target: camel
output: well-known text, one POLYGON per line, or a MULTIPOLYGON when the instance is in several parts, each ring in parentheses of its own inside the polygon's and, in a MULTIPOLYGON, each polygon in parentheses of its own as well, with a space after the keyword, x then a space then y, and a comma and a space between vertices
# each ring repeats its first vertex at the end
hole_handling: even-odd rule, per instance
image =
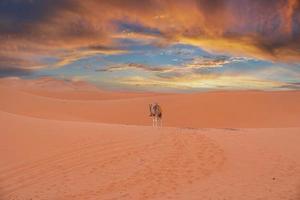
POLYGON ((157 103, 153 103, 155 104, 149 104, 150 117, 152 117, 152 123, 153 121, 152 126, 155 127, 162 127, 162 110, 159 104, 157 103))

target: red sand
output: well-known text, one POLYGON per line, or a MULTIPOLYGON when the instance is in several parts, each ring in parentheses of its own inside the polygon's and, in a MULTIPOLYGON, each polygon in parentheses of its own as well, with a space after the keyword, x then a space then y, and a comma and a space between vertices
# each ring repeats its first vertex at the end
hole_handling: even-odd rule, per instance
POLYGON ((118 93, 99 90, 85 83, 66 82, 49 79, 32 80, 2 79, 0 83, 0 122, 1 126, 0 141, 0 200, 51 199, 59 200, 70 199, 211 199, 244 200, 261 199, 265 200, 300 199, 300 105, 300 91, 276 92, 261 92, 255 91, 241 92, 218 92, 191 94, 118 93), (163 106, 164 128, 150 128, 151 120, 148 116, 148 103, 158 102, 163 106))

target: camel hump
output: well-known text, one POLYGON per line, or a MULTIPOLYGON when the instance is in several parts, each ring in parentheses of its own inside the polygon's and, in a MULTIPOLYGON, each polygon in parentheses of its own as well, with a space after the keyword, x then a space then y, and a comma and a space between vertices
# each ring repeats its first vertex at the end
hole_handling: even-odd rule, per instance
POLYGON ((152 103, 154 104, 149 104, 150 113, 156 114, 154 113, 158 112, 161 113, 162 111, 162 110, 161 106, 157 103, 152 103))
POLYGON ((157 108, 159 112, 162 112, 162 109, 160 105, 157 105, 157 108))

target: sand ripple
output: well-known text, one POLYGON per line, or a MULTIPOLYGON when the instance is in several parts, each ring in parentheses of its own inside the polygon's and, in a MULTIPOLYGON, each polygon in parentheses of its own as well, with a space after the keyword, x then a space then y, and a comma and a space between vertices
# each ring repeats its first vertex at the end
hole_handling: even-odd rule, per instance
POLYGON ((2 167, 0 170, 1 190, 2 196, 6 199, 59 199, 134 199, 172 198, 180 193, 181 189, 204 179, 218 169, 224 163, 225 157, 221 148, 212 140, 201 134, 188 131, 182 132, 181 129, 174 129, 166 130, 160 129, 152 133, 157 135, 151 139, 144 140, 141 135, 134 135, 107 143, 91 140, 81 144, 73 144, 72 150, 38 160, 34 160, 29 163, 11 167, 2 167), (79 181, 81 185, 81 190, 77 190, 79 181))

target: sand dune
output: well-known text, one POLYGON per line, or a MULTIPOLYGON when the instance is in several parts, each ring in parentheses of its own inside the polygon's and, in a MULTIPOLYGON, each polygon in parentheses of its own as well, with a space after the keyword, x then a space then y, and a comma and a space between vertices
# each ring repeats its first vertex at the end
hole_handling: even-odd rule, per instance
POLYGON ((16 89, 16 90, 40 96, 59 99, 70 100, 98 100, 121 99, 139 97, 154 96, 156 93, 150 93, 152 94, 146 93, 118 92, 114 92, 105 90, 101 90, 94 86, 85 82, 79 81, 69 81, 59 80, 48 77, 38 79, 34 80, 24 80, 16 78, 4 78, 0 79, 0 85, 7 87, 16 89))
MULTIPOLYGON (((69 120, 76 121, 99 122, 119 124, 149 125, 151 120, 148 116, 148 104, 156 101, 161 104, 164 112, 164 122, 165 126, 187 127, 199 128, 203 127, 218 128, 234 127, 247 128, 292 127, 298 127, 300 115, 300 91, 270 92, 248 91, 224 92, 217 92, 190 94, 185 94, 127 93, 123 93, 103 92, 94 88, 87 90, 78 87, 78 90, 68 89, 70 84, 53 80, 44 82, 39 79, 38 83, 33 87, 31 82, 27 83, 22 80, 15 80, 13 85, 10 81, 1 80, 0 89, 0 110, 7 112, 46 119, 69 120), (70 100, 75 92, 78 95, 85 93, 94 93, 94 96, 83 95, 83 99, 77 98, 70 100), (44 91, 41 94, 36 91, 44 91), (55 93, 58 89, 60 93, 55 93), (106 95, 108 99, 102 97, 106 95), (87 100, 88 96, 92 99, 87 100), (57 86, 61 84, 61 88, 57 86), (43 95, 47 92, 47 96, 43 95)), ((72 88, 76 87, 73 82, 72 88)), ((91 88, 87 86, 83 88, 91 88)))
POLYGON ((4 130, 1 134, 1 148, 0 177, 1 199, 250 199, 297 199, 299 190, 300 159, 298 154, 299 150, 299 129, 207 129, 192 129, 172 128, 154 129, 150 127, 115 125, 81 122, 63 122, 25 117, 1 112, 0 117, 4 130))
POLYGON ((1 126, 0 139, 0 199, 7 200, 57 200, 136 199, 213 199, 244 200, 262 199, 267 200, 300 199, 300 130, 299 126, 300 112, 299 104, 300 92, 295 91, 285 92, 260 92, 256 91, 240 92, 221 92, 194 94, 120 93, 99 90, 85 83, 66 82, 49 79, 32 80, 9 79, 1 79, 0 84, 0 122, 1 126), (165 128, 151 128, 147 104, 158 100, 163 106, 165 128))

